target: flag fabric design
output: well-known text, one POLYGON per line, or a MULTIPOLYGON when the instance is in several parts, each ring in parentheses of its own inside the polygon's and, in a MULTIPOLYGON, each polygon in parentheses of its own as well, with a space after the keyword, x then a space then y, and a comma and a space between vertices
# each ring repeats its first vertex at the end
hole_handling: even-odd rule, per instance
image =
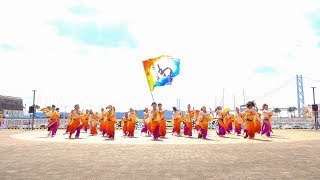
POLYGON ((168 85, 172 85, 173 79, 180 74, 180 59, 175 58, 171 56, 163 55, 161 56, 143 61, 143 64, 150 91, 153 91, 155 87, 165 86, 168 85))

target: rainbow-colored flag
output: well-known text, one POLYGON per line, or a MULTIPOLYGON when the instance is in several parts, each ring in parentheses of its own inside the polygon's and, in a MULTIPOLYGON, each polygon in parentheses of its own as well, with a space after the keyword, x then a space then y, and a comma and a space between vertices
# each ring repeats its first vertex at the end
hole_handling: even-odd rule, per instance
POLYGON ((172 85, 173 79, 175 77, 180 74, 180 59, 165 55, 161 56, 143 61, 143 64, 146 75, 150 90, 153 91, 155 86, 156 87, 170 85, 172 85))

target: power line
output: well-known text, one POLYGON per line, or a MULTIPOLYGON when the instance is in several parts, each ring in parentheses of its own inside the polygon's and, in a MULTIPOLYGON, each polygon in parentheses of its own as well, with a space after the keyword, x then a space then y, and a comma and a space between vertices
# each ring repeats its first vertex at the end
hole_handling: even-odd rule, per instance
POLYGON ((311 78, 303 76, 305 77, 302 78, 306 79, 316 82, 320 83, 320 80, 315 80, 311 78))
POLYGON ((259 100, 269 96, 277 92, 283 88, 288 86, 289 85, 294 82, 294 78, 292 78, 290 79, 281 85, 274 89, 268 92, 262 96, 256 99, 257 100, 259 100))
POLYGON ((59 107, 62 100, 62 99, 61 95, 59 100, 60 101, 58 101, 56 106, 59 107))
POLYGON ((280 89, 287 86, 287 85, 291 84, 294 80, 295 79, 290 79, 278 87, 270 91, 263 96, 267 96, 276 92, 280 89))
POLYGON ((38 106, 41 99, 41 96, 39 95, 38 94, 37 104, 38 106))
MULTIPOLYGON (((320 83, 320 80, 317 80, 307 77, 304 76, 303 78, 317 83, 320 83)), ((319 89, 318 90, 319 92, 319 89)))
POLYGON ((286 84, 284 84, 279 87, 272 92, 269 93, 264 96, 263 98, 270 96, 279 91, 283 88, 288 86, 289 85, 290 85, 295 81, 293 80, 291 81, 286 84))

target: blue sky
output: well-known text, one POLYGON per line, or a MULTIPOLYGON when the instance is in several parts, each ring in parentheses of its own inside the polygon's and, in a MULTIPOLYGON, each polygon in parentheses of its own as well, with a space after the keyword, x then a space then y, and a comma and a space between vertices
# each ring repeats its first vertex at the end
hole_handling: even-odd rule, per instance
POLYGON ((11 51, 17 49, 15 47, 9 44, 0 44, 0 50, 7 51, 11 51))
POLYGON ((69 8, 70 12, 76 15, 93 15, 97 13, 99 13, 93 8, 91 8, 85 5, 80 4, 76 4, 78 5, 75 5, 69 8))
POLYGON ((116 48, 125 46, 129 48, 136 48, 137 46, 136 42, 128 31, 128 27, 124 24, 114 25, 105 25, 99 26, 94 22, 82 24, 74 24, 66 22, 61 20, 51 24, 57 29, 57 35, 68 38, 71 38, 76 41, 90 45, 100 46, 110 48, 116 48))
MULTIPOLYGON (((31 104, 32 89, 37 89, 37 103, 44 106, 53 104, 70 109, 78 102, 82 107, 97 110, 109 104, 113 104, 120 110, 126 110, 131 107, 142 109, 152 101, 143 70, 142 61, 165 54, 181 59, 181 70, 171 87, 157 87, 153 93, 155 99, 169 109, 176 104, 176 99, 180 98, 183 109, 189 102, 196 107, 204 105, 212 107, 221 102, 224 88, 225 106, 234 107, 234 97, 237 106, 243 102, 243 88, 247 95, 246 99, 259 99, 258 104, 268 103, 272 106, 296 106, 296 88, 294 83, 271 95, 264 97, 269 91, 280 86, 289 79, 294 79, 296 74, 319 79, 318 67, 312 64, 320 59, 320 2, 316 0, 296 1, 256 1, 252 0, 213 2, 204 0, 196 1, 165 1, 158 2, 143 0, 131 1, 74 1, 49 1, 31 0, 27 2, 14 0, 0 4, 0 21, 2 25, 0 31, 0 66, 5 68, 1 70, 1 74, 10 74, 9 78, 3 78, 0 94, 23 97, 26 104, 31 104), (30 76, 35 78, 30 81, 30 76)), ((307 102, 312 101, 312 95, 307 89, 312 86, 319 86, 316 92, 320 94, 320 85, 306 80, 305 85, 305 98, 307 102)))
POLYGON ((254 71, 254 73, 261 74, 272 74, 277 73, 277 69, 276 71, 275 67, 267 66, 258 66, 254 71))
POLYGON ((133 38, 132 34, 128 30, 128 24, 125 23, 109 24, 96 23, 94 19, 99 13, 97 9, 82 4, 78 4, 69 8, 68 11, 76 16, 81 17, 85 16, 92 17, 88 22, 78 23, 64 21, 63 19, 57 20, 49 24, 55 27, 56 31, 57 31, 57 35, 72 39, 76 41, 90 45, 99 46, 109 48, 115 48, 124 47, 133 48, 137 48, 137 42, 133 38))
POLYGON ((306 16, 308 20, 309 20, 311 25, 315 32, 317 36, 320 36, 320 9, 318 9, 309 13, 307 13, 307 16, 306 16))

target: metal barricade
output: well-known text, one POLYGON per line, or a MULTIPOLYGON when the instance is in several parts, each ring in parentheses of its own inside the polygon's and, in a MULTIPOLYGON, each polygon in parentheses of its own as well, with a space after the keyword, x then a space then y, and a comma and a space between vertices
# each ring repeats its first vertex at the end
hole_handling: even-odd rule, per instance
MULTIPOLYGON (((3 128, 6 129, 32 129, 32 119, 5 119, 5 124, 3 128)), ((34 119, 34 129, 45 129, 48 124, 48 118, 42 119, 34 119)), ((65 129, 67 124, 68 124, 69 120, 70 119, 60 119, 60 124, 59 128, 61 129, 65 129)))

